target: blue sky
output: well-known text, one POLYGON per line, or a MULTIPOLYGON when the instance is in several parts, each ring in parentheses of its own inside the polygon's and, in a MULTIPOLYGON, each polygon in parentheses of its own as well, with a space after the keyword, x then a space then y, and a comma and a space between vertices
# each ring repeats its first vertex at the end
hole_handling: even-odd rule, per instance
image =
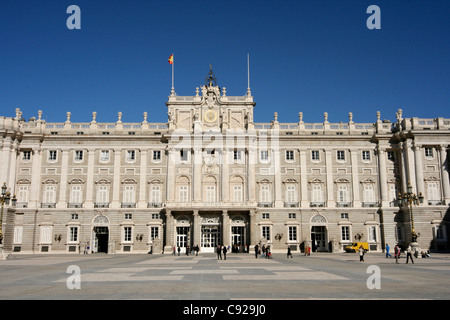
POLYGON ((298 112, 304 112, 304 122, 323 122, 323 112, 328 112, 330 122, 348 121, 348 112, 353 112, 355 122, 376 122, 376 111, 381 111, 381 118, 394 121, 397 108, 402 108, 404 117, 450 118, 450 0, 389 0, 283 0, 279 1, 251 0, 208 1, 98 0, 59 0, 31 1, 1 0, 0 5, 0 115, 13 117, 15 108, 20 107, 26 120, 43 110, 43 118, 49 122, 65 122, 67 110, 72 112, 72 122, 89 122, 93 111, 98 112, 98 122, 115 122, 119 111, 123 112, 123 122, 142 122, 142 112, 148 111, 148 122, 167 122, 166 102, 171 88, 171 67, 166 60, 175 53, 175 88, 178 95, 195 95, 195 87, 203 85, 211 63, 220 87, 227 87, 227 95, 242 96, 247 90, 247 53, 250 53, 251 87, 255 103, 254 122, 270 122, 277 110, 279 122, 298 122, 298 112), (67 7, 74 4, 81 8, 81 30, 70 30, 66 27, 67 7), (381 10, 381 30, 369 30, 366 25, 368 5, 378 5, 381 10))

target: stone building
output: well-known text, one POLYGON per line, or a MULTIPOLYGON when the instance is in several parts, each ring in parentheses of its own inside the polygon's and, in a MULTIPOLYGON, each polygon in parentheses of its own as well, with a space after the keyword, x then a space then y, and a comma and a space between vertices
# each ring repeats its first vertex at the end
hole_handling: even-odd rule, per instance
POLYGON ((305 123, 301 111, 296 122, 279 124, 276 113, 270 123, 253 123, 255 103, 249 87, 244 96, 228 96, 226 89, 218 86, 211 70, 204 85, 197 89, 194 96, 177 96, 173 89, 167 101, 168 123, 150 123, 146 112, 141 123, 123 123, 120 111, 116 123, 97 123, 95 111, 90 122, 73 123, 69 112, 65 122, 47 123, 39 110, 38 117, 25 121, 17 108, 15 117, 0 116, 0 179, 17 198, 16 206, 4 206, 3 223, 4 251, 19 253, 70 253, 97 252, 120 253, 171 253, 174 247, 186 248, 198 245, 201 252, 211 252, 220 244, 251 252, 256 243, 270 245, 272 251, 285 252, 288 245, 297 253, 309 246, 315 251, 341 252, 345 246, 355 241, 368 241, 371 250, 382 251, 387 243, 405 245, 411 241, 412 216, 420 248, 443 251, 450 249, 448 237, 450 195, 449 172, 450 119, 402 118, 402 111, 398 109, 396 122, 382 121, 378 111, 375 123, 355 123, 351 112, 346 122, 330 123, 326 112, 322 123, 305 123), (406 192, 409 182, 415 194, 424 196, 424 204, 410 206, 397 207, 398 193, 406 192))

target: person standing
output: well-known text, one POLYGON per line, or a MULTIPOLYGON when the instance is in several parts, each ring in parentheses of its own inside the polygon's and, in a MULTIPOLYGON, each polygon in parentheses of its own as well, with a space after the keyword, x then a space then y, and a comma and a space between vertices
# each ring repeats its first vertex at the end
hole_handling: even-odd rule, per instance
POLYGON ((386 245, 386 258, 392 257, 390 253, 389 254, 390 248, 388 244, 386 244, 386 245))
POLYGON ((394 253, 397 265, 399 263, 398 260, 400 256, 400 249, 398 245, 398 243, 394 248, 394 253))
POLYGON ((222 260, 222 252, 221 247, 222 246, 218 245, 216 250, 217 254, 217 259, 220 260, 218 259, 222 260))
POLYGON ((256 244, 254 248, 255 252, 255 258, 257 259, 258 258, 259 248, 258 244, 256 244))
POLYGON ((364 262, 364 252, 365 254, 364 250, 365 251, 362 245, 361 245, 359 249, 360 261, 360 262, 364 262))
POLYGON ((288 245, 287 252, 287 258, 289 258, 289 257, 293 258, 291 251, 290 245, 289 247, 288 245))
POLYGON ((226 260, 226 254, 228 250, 227 250, 226 246, 223 246, 223 250, 224 260, 226 260))
POLYGON ((410 245, 408 245, 407 250, 407 257, 406 264, 408 264, 409 260, 410 257, 412 263, 414 264, 414 262, 412 254, 412 250, 410 245))
POLYGON ((181 249, 178 245, 177 253, 178 251, 178 256, 180 256, 181 249))

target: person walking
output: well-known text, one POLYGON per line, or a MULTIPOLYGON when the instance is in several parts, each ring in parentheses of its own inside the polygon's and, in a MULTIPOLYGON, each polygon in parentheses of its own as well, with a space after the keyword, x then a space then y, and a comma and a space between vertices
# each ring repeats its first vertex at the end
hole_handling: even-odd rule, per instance
POLYGON ((226 255, 227 251, 228 251, 226 246, 223 246, 223 250, 224 260, 226 260, 226 255))
POLYGON ((360 262, 364 262, 364 252, 365 254, 364 250, 365 251, 362 245, 361 245, 359 249, 360 261, 360 262))
POLYGON ((399 263, 398 260, 400 257, 400 251, 401 251, 398 245, 398 244, 394 247, 394 251, 395 259, 397 264, 399 263))
POLYGON ((177 252, 178 252, 178 256, 180 256, 181 249, 178 245, 177 252))
POLYGON ((292 259, 293 257, 291 251, 291 249, 289 245, 287 248, 287 258, 291 257, 292 259))
POLYGON ((414 264, 414 262, 412 254, 412 249, 410 245, 408 245, 407 250, 407 257, 406 264, 408 264, 409 260, 410 257, 412 263, 414 264))
POLYGON ((390 248, 388 244, 386 244, 386 245, 386 258, 392 257, 390 253, 389 254, 390 248))
POLYGON ((270 259, 271 255, 270 250, 270 246, 267 246, 265 250, 265 257, 266 259, 270 259))
POLYGON ((256 244, 254 248, 255 252, 255 258, 257 259, 258 258, 259 248, 258 244, 256 244))

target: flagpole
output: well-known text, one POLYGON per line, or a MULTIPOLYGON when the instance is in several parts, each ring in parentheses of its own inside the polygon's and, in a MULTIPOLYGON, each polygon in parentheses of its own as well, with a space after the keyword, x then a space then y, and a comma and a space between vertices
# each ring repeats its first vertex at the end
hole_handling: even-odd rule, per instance
POLYGON ((173 61, 172 64, 172 88, 174 91, 174 55, 172 55, 173 60, 171 61, 173 61))
POLYGON ((250 83, 250 68, 249 63, 250 65, 249 60, 249 52, 247 55, 248 72, 248 84, 247 95, 250 96, 251 96, 250 83))

